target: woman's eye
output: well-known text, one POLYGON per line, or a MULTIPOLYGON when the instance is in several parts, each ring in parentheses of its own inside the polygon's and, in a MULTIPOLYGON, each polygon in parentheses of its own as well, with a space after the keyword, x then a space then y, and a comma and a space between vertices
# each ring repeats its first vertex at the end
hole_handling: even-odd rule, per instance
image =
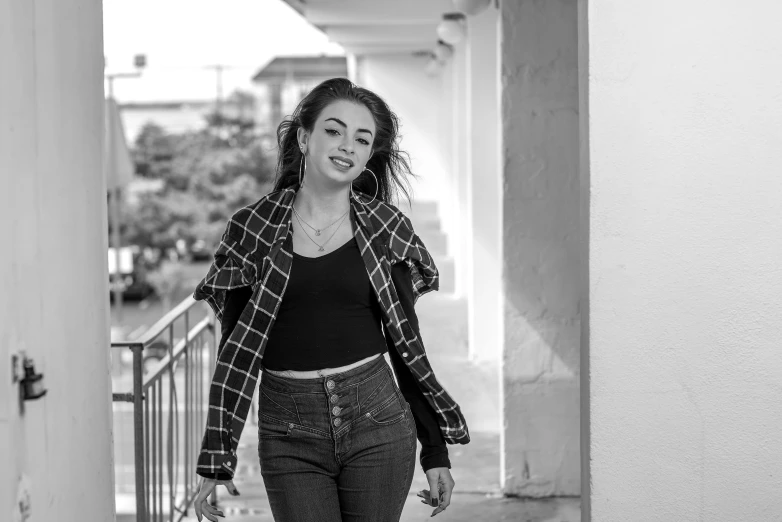
POLYGON ((369 145, 369 142, 363 139, 358 139, 358 141, 364 145, 369 145))
POLYGON ((331 135, 339 135, 339 132, 334 129, 326 129, 326 132, 331 135))

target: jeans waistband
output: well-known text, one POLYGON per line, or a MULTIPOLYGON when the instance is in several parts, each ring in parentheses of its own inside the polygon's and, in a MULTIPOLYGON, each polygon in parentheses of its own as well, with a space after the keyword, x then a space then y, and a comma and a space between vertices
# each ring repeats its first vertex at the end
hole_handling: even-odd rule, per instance
POLYGON ((324 392, 324 382, 327 390, 337 390, 359 383, 382 370, 391 371, 384 356, 381 356, 362 365, 346 371, 315 378, 293 378, 275 375, 263 371, 261 377, 261 385, 285 393, 311 393, 324 392), (334 383, 329 386, 329 382, 334 383))
POLYGON ((263 371, 276 376, 302 379, 311 378, 317 378, 346 371, 351 370, 369 362, 373 358, 377 357, 377 355, 373 355, 356 362, 336 368, 328 368, 320 370, 304 371, 285 370, 279 371, 264 369, 263 371))

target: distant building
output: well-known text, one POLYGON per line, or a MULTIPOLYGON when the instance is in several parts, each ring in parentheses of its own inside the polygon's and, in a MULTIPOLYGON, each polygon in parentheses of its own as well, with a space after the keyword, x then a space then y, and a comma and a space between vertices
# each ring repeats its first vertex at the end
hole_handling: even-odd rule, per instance
MULTIPOLYGON (((207 117, 216 112, 216 100, 204 100, 202 101, 171 101, 137 102, 125 103, 120 106, 121 113, 127 137, 129 143, 134 143, 144 125, 150 122, 154 123, 171 133, 197 131, 206 127, 207 117)), ((247 120, 253 119, 257 111, 255 97, 245 92, 235 92, 220 103, 220 110, 223 115, 230 118, 241 118, 247 120)))
POLYGON ((311 89, 324 80, 335 77, 348 77, 347 59, 343 56, 324 56, 277 57, 264 67, 252 78, 258 102, 256 114, 259 132, 264 133, 273 133, 284 117, 291 114, 299 102, 311 89))

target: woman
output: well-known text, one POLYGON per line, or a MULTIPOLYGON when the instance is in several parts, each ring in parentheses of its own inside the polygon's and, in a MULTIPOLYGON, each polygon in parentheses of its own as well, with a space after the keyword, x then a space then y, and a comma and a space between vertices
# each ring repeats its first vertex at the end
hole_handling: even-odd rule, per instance
POLYGON ((413 479, 416 437, 422 443, 420 462, 431 488, 418 493, 423 502, 435 507, 432 517, 449 507, 453 485, 446 443, 469 443, 469 432, 459 407, 435 379, 424 350, 413 305, 419 296, 438 287, 437 269, 407 217, 389 203, 393 189, 400 188, 409 169, 397 145, 398 120, 381 98, 345 79, 331 79, 314 88, 278 130, 278 177, 273 191, 258 202, 237 212, 229 222, 207 276, 198 286, 193 296, 210 304, 223 328, 210 394, 206 430, 196 470, 204 479, 194 505, 199 520, 223 515, 205 501, 219 483, 238 495, 232 480, 239 438, 250 406, 258 374, 263 370, 259 390, 259 453, 262 475, 274 517, 277 522, 398 521, 413 479), (383 355, 387 350, 397 382, 383 355))

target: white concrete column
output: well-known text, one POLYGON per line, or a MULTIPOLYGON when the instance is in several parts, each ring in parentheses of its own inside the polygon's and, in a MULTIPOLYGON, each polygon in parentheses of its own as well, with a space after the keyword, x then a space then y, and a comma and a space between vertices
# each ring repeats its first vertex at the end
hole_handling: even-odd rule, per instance
POLYGON ((750 3, 694 1, 645 2, 588 1, 589 65, 589 134, 590 214, 590 310, 591 520, 602 522, 702 521, 717 522, 782 520, 782 386, 782 270, 782 73, 781 4, 772 1, 750 3))
POLYGON ((0 290, 0 445, 3 457, 0 469, 0 520, 11 520, 20 477, 29 480, 30 522, 78 519, 97 522, 114 520, 114 476, 112 462, 111 390, 109 358, 106 186, 102 171, 103 123, 103 74, 102 7, 101 0, 0 0, 0 71, 0 192, 0 290), (20 408, 18 386, 11 383, 10 355, 22 350, 34 360, 36 371, 43 374, 47 395, 20 408))
POLYGON ((499 45, 499 11, 493 7, 469 19, 469 41, 470 66, 468 78, 470 83, 471 113, 469 150, 471 163, 470 190, 472 213, 472 224, 467 230, 472 236, 472 268, 469 281, 468 308, 469 355, 472 360, 499 363, 502 354, 503 326, 502 263, 502 218, 503 198, 502 194, 500 94, 499 45))
POLYGON ((501 469, 505 492, 525 496, 578 495, 580 491, 579 434, 579 223, 579 159, 577 45, 577 9, 576 0, 551 0, 544 2, 501 2, 501 46, 503 149, 503 267, 505 289, 503 375, 503 425, 501 469))
POLYGON ((473 260, 472 256, 473 240, 471 232, 473 226, 472 217, 472 165, 471 160, 472 152, 470 144, 472 136, 472 107, 470 72, 470 47, 466 41, 456 45, 450 66, 453 93, 451 110, 453 115, 451 134, 453 144, 452 159, 454 199, 456 203, 456 213, 458 217, 458 229, 452 238, 456 276, 454 297, 467 297, 472 289, 472 270, 473 260))

